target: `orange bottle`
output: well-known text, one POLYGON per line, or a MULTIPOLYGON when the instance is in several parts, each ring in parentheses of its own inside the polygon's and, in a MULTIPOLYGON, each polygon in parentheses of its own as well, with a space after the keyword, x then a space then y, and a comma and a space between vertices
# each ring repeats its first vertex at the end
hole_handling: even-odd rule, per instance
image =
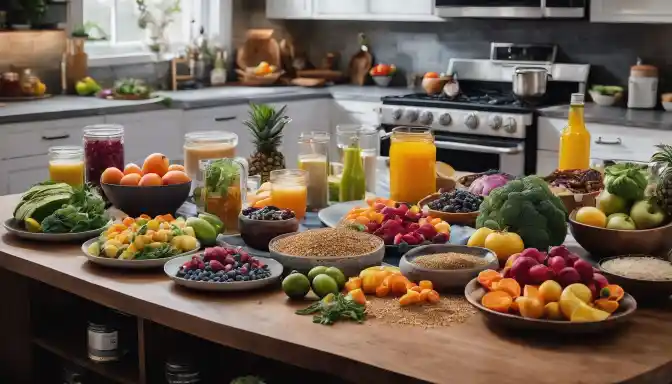
POLYGON ((562 170, 581 169, 579 170, 589 169, 590 165, 590 143, 591 137, 585 125, 584 118, 584 94, 576 93, 571 95, 571 102, 568 120, 568 124, 561 133, 559 151, 559 169, 562 170))

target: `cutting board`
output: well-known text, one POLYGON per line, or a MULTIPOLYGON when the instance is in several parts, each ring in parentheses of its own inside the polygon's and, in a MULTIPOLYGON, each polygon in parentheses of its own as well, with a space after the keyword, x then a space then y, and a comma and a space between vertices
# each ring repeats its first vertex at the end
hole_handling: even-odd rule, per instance
POLYGON ((351 83, 361 86, 365 84, 368 73, 372 67, 373 63, 373 57, 367 44, 366 38, 364 34, 360 32, 359 37, 360 49, 351 59, 349 65, 349 71, 351 83))

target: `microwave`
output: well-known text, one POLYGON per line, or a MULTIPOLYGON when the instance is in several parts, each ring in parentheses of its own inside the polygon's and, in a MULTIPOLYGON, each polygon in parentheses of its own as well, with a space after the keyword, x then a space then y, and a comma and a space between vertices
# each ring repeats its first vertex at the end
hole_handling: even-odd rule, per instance
POLYGON ((586 16, 587 0, 435 0, 435 4, 436 14, 441 17, 450 18, 520 18, 531 19, 554 18, 582 18, 586 16))

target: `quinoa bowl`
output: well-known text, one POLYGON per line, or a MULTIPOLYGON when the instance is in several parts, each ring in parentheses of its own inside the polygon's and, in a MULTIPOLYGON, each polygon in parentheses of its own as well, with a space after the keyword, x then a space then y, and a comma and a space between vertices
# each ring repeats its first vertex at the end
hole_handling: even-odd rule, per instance
POLYGON ((296 270, 305 274, 316 266, 338 267, 346 276, 357 276, 362 269, 381 264, 385 254, 384 242, 376 236, 365 233, 347 229, 329 228, 323 228, 306 231, 285 234, 275 237, 269 244, 270 257, 281 263, 288 270, 296 270))
POLYGON ((495 254, 486 248, 447 244, 434 244, 415 248, 406 253, 401 259, 399 265, 402 274, 412 281, 428 280, 432 281, 437 291, 456 291, 463 290, 466 285, 482 271, 488 269, 499 269, 499 263, 495 254))

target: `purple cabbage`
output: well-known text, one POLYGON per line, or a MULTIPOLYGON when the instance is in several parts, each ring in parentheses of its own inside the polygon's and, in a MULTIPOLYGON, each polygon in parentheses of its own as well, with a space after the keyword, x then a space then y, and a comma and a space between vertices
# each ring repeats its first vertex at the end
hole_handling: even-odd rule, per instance
POLYGON ((468 190, 472 193, 477 195, 486 196, 493 190, 504 185, 509 182, 509 178, 502 174, 491 174, 482 176, 477 179, 470 185, 468 190))

